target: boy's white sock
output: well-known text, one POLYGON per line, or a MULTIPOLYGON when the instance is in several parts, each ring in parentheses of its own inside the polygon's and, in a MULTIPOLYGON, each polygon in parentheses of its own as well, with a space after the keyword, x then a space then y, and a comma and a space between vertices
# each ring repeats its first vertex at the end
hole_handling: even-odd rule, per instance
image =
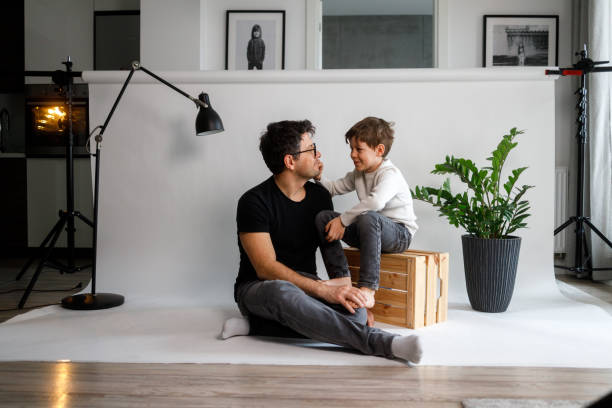
POLYGON ((247 335, 249 334, 250 327, 248 319, 241 317, 236 318, 231 318, 226 320, 223 326, 221 335, 222 339, 226 339, 234 336, 247 335))
POLYGON ((414 335, 407 336, 397 336, 393 338, 391 346, 391 350, 394 356, 415 364, 417 364, 420 362, 422 355, 422 349, 420 340, 418 336, 414 335))

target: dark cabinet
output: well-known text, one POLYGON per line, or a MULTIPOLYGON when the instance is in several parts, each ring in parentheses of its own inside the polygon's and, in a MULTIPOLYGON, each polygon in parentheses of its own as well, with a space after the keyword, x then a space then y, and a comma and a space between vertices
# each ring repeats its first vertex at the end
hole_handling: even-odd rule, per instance
POLYGON ((4 252, 10 255, 12 251, 19 249, 22 250, 28 246, 27 231, 27 176, 26 161, 25 157, 7 157, 4 155, 0 155, 0 254, 4 252))
POLYGON ((24 46, 25 42, 24 29, 24 0, 3 0, 0 15, 0 36, 2 43, 0 61, 0 93, 24 92, 24 77, 25 57, 24 46))

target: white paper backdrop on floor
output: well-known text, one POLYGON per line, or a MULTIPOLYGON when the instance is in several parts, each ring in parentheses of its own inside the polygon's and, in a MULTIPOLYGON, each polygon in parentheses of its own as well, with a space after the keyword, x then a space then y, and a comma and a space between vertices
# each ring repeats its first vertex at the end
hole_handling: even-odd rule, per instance
MULTIPOLYGON (((514 298, 506 314, 487 314, 471 311, 466 297, 459 230, 449 226, 432 208, 417 202, 415 206, 420 227, 412 247, 451 253, 449 322, 418 330, 425 347, 424 364, 517 365, 612 367, 609 346, 612 342, 612 318, 599 308, 567 300, 558 293, 553 274, 554 82, 539 69, 507 70, 476 69, 452 71, 428 70, 243 73, 159 73, 192 95, 204 90, 223 119, 226 131, 210 137, 195 137, 193 126, 196 111, 189 101, 164 86, 146 82, 147 78, 136 74, 106 132, 102 157, 98 270, 98 291, 125 294, 127 304, 117 309, 80 313, 54 307, 26 314, 0 326, 0 360, 42 360, 265 363, 270 364, 397 364, 389 360, 330 350, 299 347, 255 338, 216 339, 224 317, 237 314, 231 294, 238 266, 235 224, 236 203, 241 194, 270 175, 258 152, 258 137, 269 121, 310 118, 317 127, 315 141, 322 152, 327 177, 340 177, 352 168, 342 134, 354 123, 369 114, 395 121, 397 138, 389 157, 402 170, 410 185, 440 185, 443 178, 428 173, 448 154, 470 158, 481 167, 504 133, 514 126, 527 130, 508 159, 507 170, 528 165, 520 182, 537 186, 527 194, 533 208, 528 229, 519 231, 523 239, 514 298)), ((126 73, 85 73, 90 85, 90 124, 102 123, 119 91, 126 73)), ((356 199, 353 195, 333 200, 337 209, 347 209, 356 199)))
MULTIPOLYGON (((239 315, 235 309, 211 308, 143 299, 133 299, 119 308, 88 312, 65 310, 55 306, 26 313, 0 325, 0 361, 14 360, 55 361, 59 360, 113 362, 272 364, 283 365, 403 365, 398 361, 365 355, 328 344, 306 341, 243 336, 221 341, 218 337, 224 318, 239 315)), ((515 302, 508 312, 501 314, 489 314, 472 311, 466 303, 451 303, 447 322, 413 331, 386 325, 378 326, 400 334, 417 333, 421 338, 424 349, 423 365, 571 367, 612 368, 612 354, 608 351, 612 340, 612 318, 602 308, 569 300, 559 295, 544 297, 538 300, 515 302)))

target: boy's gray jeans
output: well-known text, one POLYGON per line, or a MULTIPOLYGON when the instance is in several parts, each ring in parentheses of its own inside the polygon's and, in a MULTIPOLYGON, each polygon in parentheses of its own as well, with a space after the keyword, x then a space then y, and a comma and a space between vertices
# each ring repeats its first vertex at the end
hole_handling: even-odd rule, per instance
MULTIPOLYGON (((408 249, 412 236, 405 225, 397 223, 375 211, 369 211, 358 216, 355 222, 346 227, 342 240, 349 245, 360 249, 360 266, 358 287, 364 286, 375 290, 379 288, 380 268, 380 260, 381 252, 390 253, 400 253, 408 249)), ((315 222, 320 241, 320 247, 323 260, 330 279, 350 276, 347 261, 340 241, 327 242, 325 228, 328 222, 341 214, 327 209, 317 214, 315 222)))
MULTIPOLYGON (((392 359, 391 344, 392 340, 396 335, 366 325, 367 316, 365 308, 358 308, 353 315, 341 305, 328 303, 310 296, 291 282, 280 280, 252 281, 241 285, 236 290, 238 305, 243 315, 249 317, 250 335, 282 337, 304 337, 334 344, 358 350, 364 354, 382 356, 392 359)), ((319 280, 315 275, 299 272, 304 276, 319 280)))

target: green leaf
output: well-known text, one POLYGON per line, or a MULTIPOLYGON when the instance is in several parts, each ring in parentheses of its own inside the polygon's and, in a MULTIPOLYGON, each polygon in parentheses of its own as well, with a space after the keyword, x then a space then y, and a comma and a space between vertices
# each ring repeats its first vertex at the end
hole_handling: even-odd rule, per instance
POLYGON ((443 188, 444 191, 451 192, 450 182, 450 178, 446 178, 442 188, 443 188))
POLYGON ((512 128, 501 140, 488 158, 490 166, 478 169, 472 160, 446 155, 444 162, 435 165, 431 173, 435 174, 455 176, 468 187, 466 191, 453 195, 451 191, 450 179, 446 178, 440 188, 417 186, 411 193, 414 199, 427 202, 437 208, 441 217, 446 217, 450 225, 463 228, 471 235, 488 238, 501 238, 517 229, 526 227, 525 219, 529 217, 529 203, 522 197, 534 186, 524 185, 516 188, 517 180, 528 167, 522 167, 512 170, 503 186, 504 194, 500 192, 502 170, 509 154, 519 144, 513 139, 524 131, 512 128))

